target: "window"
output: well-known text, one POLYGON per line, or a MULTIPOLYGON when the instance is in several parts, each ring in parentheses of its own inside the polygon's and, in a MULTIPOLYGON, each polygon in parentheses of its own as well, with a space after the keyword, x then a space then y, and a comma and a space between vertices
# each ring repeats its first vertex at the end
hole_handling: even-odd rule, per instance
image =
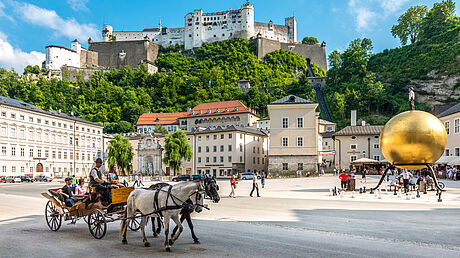
POLYGON ((240 139, 244 138, 243 137, 243 134, 240 134, 240 139))
POLYGON ((43 150, 39 149, 37 151, 37 155, 40 159, 42 156, 42 151, 43 150))
POLYGON ((73 143, 73 138, 71 137, 69 137, 69 145, 72 145, 73 143))
POLYGON ((68 160, 67 159, 68 154, 66 150, 65 152, 64 150, 63 155, 64 160, 68 160))
POLYGON ((447 121, 444 123, 447 134, 451 133, 450 132, 450 123, 451 122, 447 121))
POLYGON ((228 162, 232 162, 232 156, 228 156, 228 162))
POLYGON ((288 145, 288 138, 287 137, 283 137, 282 140, 282 145, 283 147, 287 147, 288 145))
POLYGON ((217 146, 213 146, 213 152, 217 152, 217 146))
POLYGON ((12 172, 15 173, 16 171, 16 166, 12 166, 12 172))
POLYGON ((257 147, 257 152, 259 155, 260 151, 260 147, 257 147))
POLYGON ((56 159, 56 151, 53 150, 52 153, 52 159, 56 159))
POLYGON ((48 158, 49 156, 49 150, 45 150, 45 158, 48 158))
POLYGON ((201 157, 198 157, 198 163, 201 163, 201 157))
POLYGON ((21 167, 21 171, 20 169, 21 173, 24 173, 25 169, 22 165, 21 167))
POLYGON ((198 137, 198 141, 201 141, 201 138, 203 137, 199 136, 198 137))
POLYGON ((326 130, 328 132, 332 132, 332 126, 328 126, 326 130))
POLYGON ((5 175, 6 171, 6 166, 2 166, 2 171, 5 175))
POLYGON ((373 158, 374 160, 379 161, 380 161, 380 155, 374 155, 373 158))
POLYGON ((2 155, 5 156, 7 152, 6 147, 7 146, 2 146, 2 155))
POLYGON ((29 117, 29 122, 33 122, 33 117, 29 117))
POLYGON ((352 162, 356 160, 357 158, 357 156, 355 155, 351 155, 350 158, 350 162, 352 162))
POLYGON ((223 163, 224 161, 224 157, 222 156, 220 156, 220 162, 223 163))
POLYGON ((240 161, 241 164, 243 161, 243 157, 241 155, 239 159, 240 161))
POLYGON ((355 144, 351 144, 350 147, 350 149, 354 150, 357 149, 357 145, 355 144))
POLYGON ((232 150, 232 145, 228 145, 228 151, 231 152, 232 150))
POLYGON ((298 147, 302 147, 303 145, 303 137, 297 137, 297 145, 298 147))
POLYGON ((257 157, 257 164, 260 164, 260 157, 257 157))
POLYGON ((266 159, 262 158, 262 164, 265 164, 264 161, 266 159))
POLYGON ((213 139, 216 140, 217 140, 217 135, 213 135, 213 139))
POLYGON ((217 161, 217 157, 215 155, 213 158, 213 162, 216 163, 217 161))
POLYGON ((304 118, 301 117, 297 118, 297 128, 303 128, 303 119, 304 118))
POLYGON ((283 170, 288 170, 288 163, 282 163, 282 166, 283 170))
POLYGON ((282 128, 288 128, 288 118, 287 117, 283 117, 282 120, 282 128))
POLYGON ((21 147, 20 150, 20 156, 23 157, 25 156, 25 148, 21 147))
POLYGON ((455 156, 460 156, 460 148, 456 147, 455 150, 455 156))
POLYGON ((255 152, 256 148, 257 147, 253 147, 253 153, 257 152, 256 151, 255 152))
POLYGON ((220 152, 223 152, 224 150, 224 145, 220 145, 220 152))
POLYGON ((379 144, 378 143, 374 143, 373 146, 374 149, 379 149, 379 144))
POLYGON ((241 143, 239 146, 240 152, 244 151, 243 150, 243 145, 241 143))
POLYGON ((29 150, 29 157, 34 157, 34 150, 35 149, 31 148, 29 150))
POLYGON ((1 114, 4 118, 5 117, 7 116, 6 112, 1 112, 1 114))
POLYGON ((25 120, 25 116, 24 115, 20 115, 20 120, 25 120))
POLYGON ((210 140, 208 139, 210 138, 208 134, 206 137, 206 140, 210 140))
POLYGON ((12 156, 16 156, 16 147, 11 147, 11 154, 12 156))
POLYGON ((256 159, 257 158, 253 157, 253 164, 255 164, 256 159))
POLYGON ((459 133, 460 131, 460 119, 455 119, 454 122, 454 133, 459 133))
POLYGON ((298 163, 298 171, 302 171, 303 169, 303 163, 298 163))
POLYGON ((206 163, 209 163, 209 157, 206 157, 206 163))
POLYGON ((13 113, 11 113, 11 118, 14 119, 16 118, 16 115, 13 113))
POLYGON ((228 134, 228 138, 231 139, 232 139, 232 134, 228 134))
POLYGON ((198 146, 198 153, 201 153, 201 146, 198 146))
POLYGON ((6 137, 7 135, 7 127, 6 126, 2 126, 1 131, 1 136, 6 137))
POLYGON ((209 152, 209 146, 206 146, 206 152, 209 152))
POLYGON ((16 138, 16 128, 14 127, 12 127, 10 131, 10 137, 12 138, 16 138))
POLYGON ((224 134, 221 134, 220 137, 222 139, 224 139, 224 134))
POLYGON ((54 121, 52 121, 52 126, 56 126, 56 122, 54 121))

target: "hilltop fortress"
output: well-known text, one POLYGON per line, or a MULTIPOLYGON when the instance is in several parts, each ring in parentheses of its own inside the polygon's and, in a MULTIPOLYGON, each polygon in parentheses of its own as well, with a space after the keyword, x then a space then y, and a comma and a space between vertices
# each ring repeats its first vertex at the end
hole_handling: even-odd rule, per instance
POLYGON ((103 25, 102 32, 103 42, 93 42, 90 37, 88 41, 88 50, 84 49, 77 40, 73 41, 70 49, 62 46, 52 45, 46 47, 46 60, 43 65, 51 75, 63 76, 74 81, 76 74, 81 74, 83 79, 87 79, 97 70, 117 69, 125 65, 136 68, 142 63, 146 64, 149 72, 153 73, 157 71, 154 63, 158 55, 159 47, 165 47, 177 45, 183 45, 186 50, 200 47, 205 43, 211 43, 236 38, 251 40, 255 43, 258 58, 262 59, 268 53, 281 49, 293 52, 327 70, 327 62, 325 50, 326 43, 316 44, 304 44, 297 42, 297 22, 295 17, 285 17, 285 25, 276 25, 271 20, 267 23, 254 22, 254 6, 247 1, 237 10, 232 10, 210 13, 205 13, 200 9, 185 15, 183 28, 170 28, 162 26, 160 21, 157 28, 147 28, 140 31, 114 31, 111 25, 103 25))
POLYGON ((113 40, 120 41, 125 41, 142 40, 147 37, 154 43, 166 47, 173 45, 184 45, 184 49, 191 49, 197 47, 201 47, 203 43, 209 43, 226 40, 233 38, 238 38, 251 39, 255 37, 261 37, 285 43, 293 43, 297 42, 297 25, 295 17, 291 17, 285 18, 285 25, 276 25, 271 21, 267 23, 254 22, 254 6, 248 2, 241 6, 241 9, 210 13, 203 13, 202 9, 186 14, 184 21, 184 28, 172 28, 162 27, 161 19, 157 28, 148 28, 141 31, 113 31, 112 25, 104 25, 102 33, 104 42, 113 40))

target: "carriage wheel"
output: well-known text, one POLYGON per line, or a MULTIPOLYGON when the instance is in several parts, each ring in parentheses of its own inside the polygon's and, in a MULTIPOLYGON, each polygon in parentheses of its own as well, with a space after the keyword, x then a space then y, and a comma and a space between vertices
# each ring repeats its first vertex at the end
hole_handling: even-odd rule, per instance
POLYGON ((52 201, 48 201, 48 202, 45 209, 45 216, 47 224, 52 231, 58 231, 61 226, 62 220, 62 216, 59 212, 55 205, 52 201))
POLYGON ((100 210, 96 209, 95 208, 88 216, 88 224, 89 230, 92 236, 97 239, 100 239, 104 237, 106 233, 107 229, 107 225, 106 220, 104 215, 100 210))
POLYGON ((138 219, 139 218, 133 217, 135 218, 130 219, 128 223, 128 226, 130 230, 134 231, 138 231, 140 228, 140 223, 138 219))

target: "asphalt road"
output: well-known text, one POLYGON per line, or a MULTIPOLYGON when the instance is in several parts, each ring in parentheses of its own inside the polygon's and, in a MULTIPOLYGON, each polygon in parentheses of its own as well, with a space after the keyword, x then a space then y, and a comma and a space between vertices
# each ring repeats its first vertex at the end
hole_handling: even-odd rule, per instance
MULTIPOLYGON (((211 209, 195 216, 194 223, 197 236, 200 238, 201 244, 193 244, 187 225, 178 241, 173 245, 171 253, 164 252, 163 238, 153 238, 150 226, 146 230, 152 247, 143 247, 140 232, 128 232, 128 245, 122 245, 119 235, 119 222, 109 223, 107 235, 101 240, 94 239, 90 234, 87 226, 82 220, 73 225, 64 222, 59 232, 53 232, 48 229, 43 214, 46 200, 38 194, 47 189, 59 185, 59 183, 41 183, 9 185, 0 185, 0 257, 96 257, 159 256, 174 257, 178 256, 197 257, 434 257, 460 257, 460 228, 457 223, 460 212, 460 204, 451 196, 452 201, 435 202, 434 193, 427 197, 424 203, 409 200, 391 199, 396 197, 388 195, 384 201, 357 197, 353 199, 341 199, 327 196, 328 177, 307 181, 305 179, 279 180, 268 181, 269 189, 261 189, 262 198, 251 198, 246 196, 250 188, 250 182, 242 182, 237 189, 238 198, 224 198, 228 190, 225 182, 220 182, 222 201, 217 204, 210 204, 211 209)), ((449 184, 454 190, 459 184, 449 184)))

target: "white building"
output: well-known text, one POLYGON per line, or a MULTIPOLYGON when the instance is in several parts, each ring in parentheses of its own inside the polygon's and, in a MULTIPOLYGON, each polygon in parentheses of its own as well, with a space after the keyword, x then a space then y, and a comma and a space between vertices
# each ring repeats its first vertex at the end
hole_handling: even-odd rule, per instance
POLYGON ((77 117, 56 111, 49 111, 21 101, 0 96, 0 174, 9 176, 24 175, 34 176, 39 175, 45 175, 55 177, 63 177, 75 174, 77 176, 87 175, 93 163, 96 156, 101 155, 103 127, 77 117))
POLYGON ((103 25, 102 37, 104 41, 112 41, 110 40, 122 41, 143 40, 146 36, 154 43, 158 44, 165 47, 173 45, 184 45, 185 49, 191 49, 195 47, 199 47, 204 43, 210 43, 235 38, 240 38, 249 39, 257 36, 285 43, 292 43, 297 42, 297 25, 295 17, 289 17, 285 19, 285 25, 277 25, 272 22, 266 23, 254 22, 254 6, 247 1, 239 8, 241 9, 210 13, 204 13, 202 9, 196 10, 185 15, 184 28, 172 28, 162 27, 161 20, 157 28, 145 29, 142 31, 113 31, 112 25, 103 25))
POLYGON ((73 41, 70 49, 62 46, 54 45, 50 45, 46 46, 46 55, 45 68, 49 70, 59 70, 65 65, 75 67, 80 67, 80 56, 81 46, 78 41, 73 41))

